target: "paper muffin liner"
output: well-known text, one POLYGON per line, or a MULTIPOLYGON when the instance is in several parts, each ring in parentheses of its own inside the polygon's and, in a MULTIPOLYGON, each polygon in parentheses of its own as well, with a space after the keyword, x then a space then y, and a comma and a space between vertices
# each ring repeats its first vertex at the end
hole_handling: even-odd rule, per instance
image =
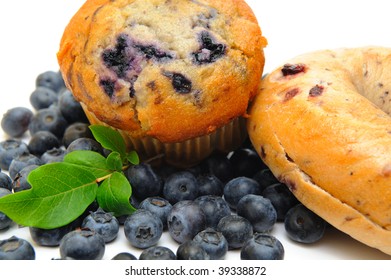
MULTIPOLYGON (((183 142, 173 143, 164 143, 152 137, 147 136, 139 138, 131 136, 125 131, 117 129, 125 140, 128 150, 135 150, 142 161, 150 161, 157 165, 165 162, 171 165, 184 168, 196 165, 216 151, 227 153, 236 149, 244 142, 247 136, 246 121, 243 117, 238 117, 229 123, 219 128, 210 134, 190 139, 183 142)), ((107 125, 99 120, 93 113, 87 110, 83 103, 82 106, 88 119, 91 124, 96 124, 107 125)))

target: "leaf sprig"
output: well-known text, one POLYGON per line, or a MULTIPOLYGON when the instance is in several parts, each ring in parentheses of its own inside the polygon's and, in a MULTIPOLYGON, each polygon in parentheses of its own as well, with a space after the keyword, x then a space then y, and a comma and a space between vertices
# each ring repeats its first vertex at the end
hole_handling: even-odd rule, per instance
POLYGON ((90 151, 74 151, 67 154, 62 162, 52 163, 41 166, 31 171, 27 179, 32 188, 12 194, 0 198, 0 211, 4 213, 17 224, 45 229, 51 229, 66 225, 78 218, 87 208, 90 204, 96 200, 101 208, 117 216, 130 214, 136 210, 130 203, 132 192, 131 186, 123 171, 131 165, 138 165, 139 157, 135 151, 127 152, 125 143, 120 133, 112 128, 100 125, 91 125, 90 129, 94 137, 105 149, 109 150, 110 154, 106 157, 96 152, 90 151))

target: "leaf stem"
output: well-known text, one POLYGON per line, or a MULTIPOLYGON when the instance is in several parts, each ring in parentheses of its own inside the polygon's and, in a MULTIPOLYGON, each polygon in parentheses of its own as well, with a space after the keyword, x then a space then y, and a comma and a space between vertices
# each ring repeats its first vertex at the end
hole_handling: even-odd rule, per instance
POLYGON ((96 182, 99 183, 110 177, 112 177, 110 176, 114 173, 111 173, 107 175, 96 179, 96 182))

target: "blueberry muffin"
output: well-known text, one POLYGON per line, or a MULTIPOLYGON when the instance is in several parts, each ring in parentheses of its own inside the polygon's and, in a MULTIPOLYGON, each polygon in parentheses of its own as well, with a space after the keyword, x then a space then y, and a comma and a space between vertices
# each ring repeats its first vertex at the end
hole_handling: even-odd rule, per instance
POLYGON ((143 159, 164 153, 166 160, 177 165, 191 165, 206 157, 214 150, 229 151, 239 145, 246 136, 245 117, 248 104, 257 93, 264 66, 264 56, 263 49, 267 44, 251 8, 242 0, 87 0, 65 29, 58 54, 60 68, 67 86, 82 105, 91 123, 101 123, 118 129, 124 136, 130 149, 136 149, 143 159))

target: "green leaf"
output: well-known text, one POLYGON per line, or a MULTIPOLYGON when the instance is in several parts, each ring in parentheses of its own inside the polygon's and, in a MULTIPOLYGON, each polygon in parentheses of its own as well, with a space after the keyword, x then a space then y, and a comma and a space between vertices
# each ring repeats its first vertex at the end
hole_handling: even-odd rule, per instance
POLYGON ((97 199, 99 206, 103 209, 108 212, 112 212, 116 216, 127 215, 132 213, 136 210, 130 203, 130 199, 132 192, 130 184, 126 177, 122 173, 118 172, 114 172, 110 177, 104 180, 98 189, 97 195, 97 199))
POLYGON ((134 164, 132 165, 137 165, 141 162, 140 161, 138 154, 137 155, 136 151, 132 151, 128 153, 127 153, 126 157, 129 163, 134 164))
POLYGON ((121 156, 123 158, 125 158, 126 152, 126 145, 121 135, 118 131, 106 126, 98 125, 90 125, 90 127, 89 127, 92 132, 95 139, 105 148, 109 150, 114 152, 118 152, 121 156))
POLYGON ((122 160, 120 154, 117 152, 114 152, 110 153, 106 160, 107 167, 113 170, 120 172, 122 171, 122 160))
POLYGON ((63 162, 44 165, 32 171, 27 179, 32 186, 32 189, 5 196, 0 199, 0 210, 17 223, 24 226, 29 226, 47 229, 56 228, 70 223, 80 216, 95 199, 98 189, 95 176, 91 173, 75 165, 63 162))
POLYGON ((90 151, 86 151, 80 150, 82 151, 74 151, 68 154, 64 158, 64 162, 76 165, 81 168, 82 168, 91 173, 97 178, 101 178, 106 176, 113 172, 107 165, 106 162, 106 158, 100 154, 96 152, 90 151))

